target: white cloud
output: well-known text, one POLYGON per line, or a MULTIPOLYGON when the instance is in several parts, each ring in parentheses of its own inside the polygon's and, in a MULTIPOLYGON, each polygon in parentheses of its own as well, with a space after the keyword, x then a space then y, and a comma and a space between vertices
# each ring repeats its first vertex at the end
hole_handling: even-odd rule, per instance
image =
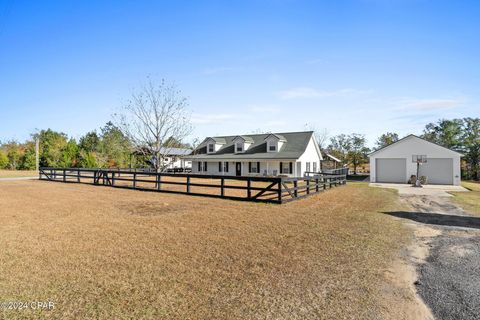
POLYGON ((401 105, 401 109, 406 110, 404 109, 423 111, 430 110, 447 109, 454 108, 459 106, 465 102, 465 97, 457 97, 459 98, 447 99, 420 99, 406 100, 400 103, 401 105))
POLYGON ((279 97, 284 100, 302 98, 314 98, 335 97, 339 97, 351 95, 356 94, 362 94, 370 92, 368 91, 359 90, 353 89, 348 88, 330 91, 324 91, 309 87, 297 87, 278 92, 279 97))
POLYGON ((228 121, 236 119, 237 119, 241 116, 234 114, 193 114, 191 119, 192 123, 197 124, 223 124, 228 121))

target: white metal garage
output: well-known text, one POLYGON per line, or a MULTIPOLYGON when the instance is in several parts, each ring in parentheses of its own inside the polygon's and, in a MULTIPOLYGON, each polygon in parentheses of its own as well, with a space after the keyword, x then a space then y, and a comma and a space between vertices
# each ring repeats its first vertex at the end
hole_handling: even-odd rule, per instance
POLYGON ((453 169, 453 159, 449 158, 429 158, 425 164, 422 164, 419 168, 419 176, 428 176, 428 184, 442 184, 449 185, 453 184, 453 175, 451 174, 453 169))
POLYGON ((406 159, 391 159, 377 158, 375 163, 376 169, 377 178, 377 182, 396 183, 405 183, 406 171, 406 159))
POLYGON ((419 158, 425 158, 427 162, 419 166, 419 176, 426 176, 429 184, 460 185, 460 160, 461 154, 413 135, 410 135, 388 146, 374 152, 369 155, 370 161, 370 181, 375 182, 398 183, 406 183, 409 179, 411 175, 417 175, 417 164, 415 159, 419 158))

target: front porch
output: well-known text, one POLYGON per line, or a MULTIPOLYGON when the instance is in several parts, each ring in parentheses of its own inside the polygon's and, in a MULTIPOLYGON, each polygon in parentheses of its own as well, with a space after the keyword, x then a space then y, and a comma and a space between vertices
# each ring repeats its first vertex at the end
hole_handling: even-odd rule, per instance
POLYGON ((293 160, 249 160, 235 161, 231 160, 211 161, 201 161, 195 160, 192 164, 192 173, 231 176, 251 176, 276 177, 280 176, 291 177, 299 177, 303 176, 301 162, 293 160))

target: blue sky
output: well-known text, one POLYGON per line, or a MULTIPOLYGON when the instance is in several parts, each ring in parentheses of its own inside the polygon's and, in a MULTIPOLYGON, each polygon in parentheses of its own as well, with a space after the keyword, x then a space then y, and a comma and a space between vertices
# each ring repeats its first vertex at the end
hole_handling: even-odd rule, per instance
POLYGON ((149 74, 154 79, 165 78, 176 83, 188 99, 195 130, 193 137, 266 131, 299 131, 313 126, 332 135, 355 132, 365 134, 371 145, 380 133, 391 131, 401 134, 420 133, 425 123, 442 118, 480 116, 480 3, 475 1, 409 0, 293 1, 284 0, 245 1, 36 1, 0 0, 0 139, 25 139, 36 129, 50 128, 64 132, 76 138, 88 131, 102 126, 149 74))

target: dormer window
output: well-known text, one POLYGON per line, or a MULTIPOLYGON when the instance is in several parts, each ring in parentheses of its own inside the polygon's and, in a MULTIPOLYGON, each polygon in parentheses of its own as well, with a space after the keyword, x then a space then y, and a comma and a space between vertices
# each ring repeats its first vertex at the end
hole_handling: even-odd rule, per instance
POLYGON ((277 150, 277 143, 273 141, 269 141, 268 144, 268 151, 271 152, 276 152, 277 150))
POLYGON ((252 138, 247 136, 236 136, 233 140, 235 148, 235 153, 242 153, 249 149, 249 148, 254 142, 252 138))
POLYGON ((278 152, 282 147, 286 140, 283 136, 276 134, 269 134, 265 139, 265 140, 267 144, 267 152, 278 152))
POLYGON ((207 138, 205 142, 206 148, 206 153, 209 154, 218 152, 222 147, 226 143, 224 138, 220 137, 209 137, 211 138, 207 138))
POLYGON ((208 153, 214 153, 215 151, 215 144, 213 143, 209 143, 208 146, 208 153))
POLYGON ((244 143, 242 142, 236 142, 235 145, 235 150, 236 148, 235 152, 238 153, 244 152, 243 151, 244 143))

